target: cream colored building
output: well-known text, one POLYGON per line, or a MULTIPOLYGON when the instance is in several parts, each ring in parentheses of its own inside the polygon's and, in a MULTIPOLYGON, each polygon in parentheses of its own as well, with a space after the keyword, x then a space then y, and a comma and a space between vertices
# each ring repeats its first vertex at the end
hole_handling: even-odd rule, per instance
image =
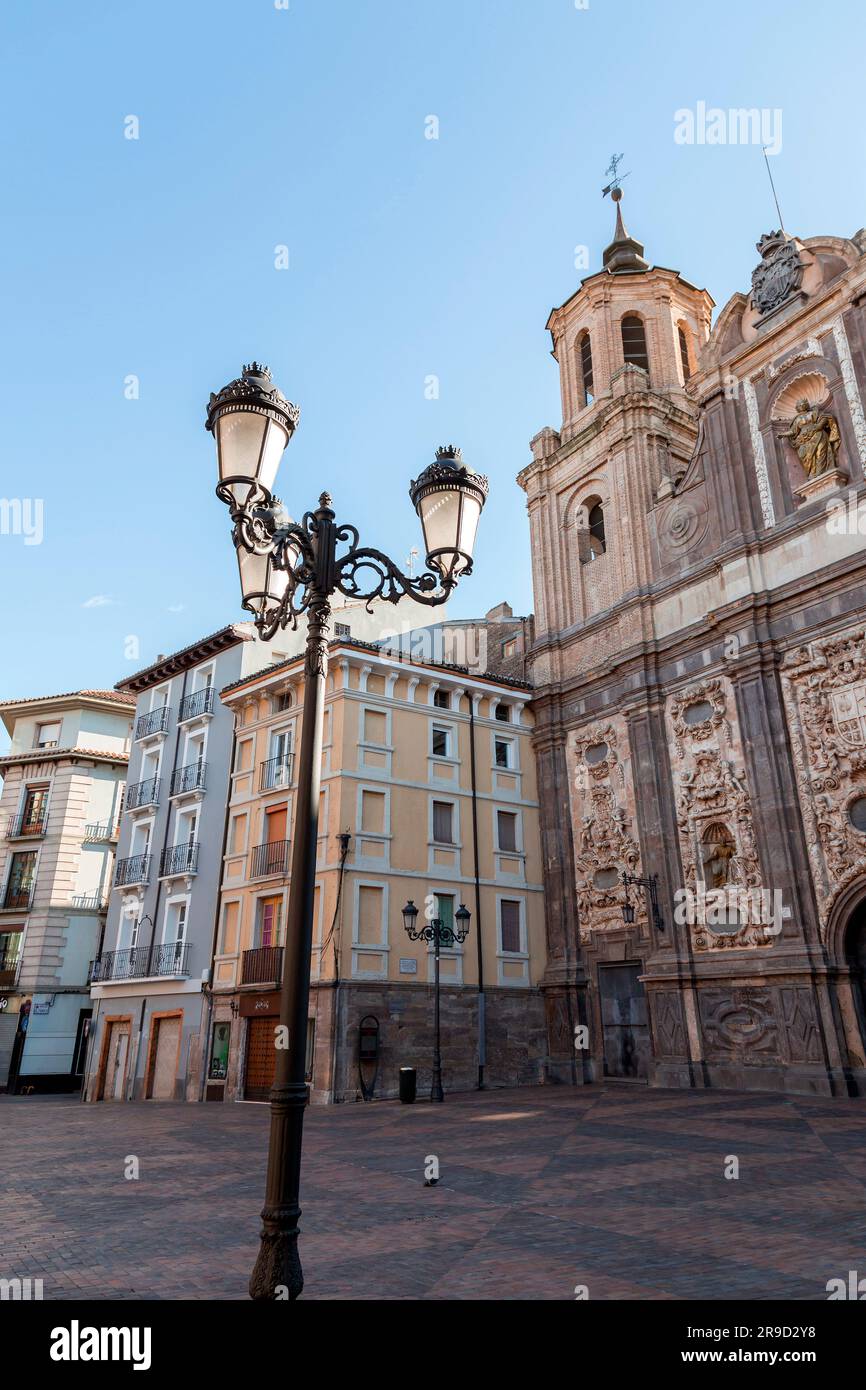
POLYGON ((90 1026, 89 967, 100 950, 113 871, 121 806, 128 765, 134 698, 116 691, 85 690, 63 695, 4 701, 0 712, 11 745, 0 761, 3 784, 0 799, 0 1087, 19 1092, 76 1090, 81 1086, 90 1026))
MULTIPOLYGON (((360 1023, 368 1015, 378 1023, 378 1057, 364 1064, 363 1083, 378 1098, 396 1095, 400 1066, 417 1066, 419 1095, 429 1089, 433 1034, 433 949, 407 938, 401 910, 410 898, 423 914, 450 921, 462 902, 473 915, 466 943, 441 953, 443 1063, 445 1091, 540 1080, 545 1026, 538 985, 545 963, 538 814, 528 686, 513 681, 386 654, 351 638, 331 644, 325 716, 308 1055, 313 1101, 354 1099, 362 1090, 358 1056, 360 1023)), ((296 657, 228 687, 221 697, 235 715, 235 746, 207 1045, 209 1099, 266 1099, 271 1081, 287 903, 303 692, 303 662, 296 657)))

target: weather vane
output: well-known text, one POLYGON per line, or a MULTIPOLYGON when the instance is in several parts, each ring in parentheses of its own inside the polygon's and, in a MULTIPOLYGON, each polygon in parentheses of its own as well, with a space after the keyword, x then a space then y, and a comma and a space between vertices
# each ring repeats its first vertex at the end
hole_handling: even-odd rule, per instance
POLYGON ((615 202, 620 200, 621 194, 620 184, 624 178, 629 176, 629 173, 618 176, 618 167, 625 156, 621 153, 612 155, 610 163, 605 173, 610 177, 610 181, 602 190, 602 197, 612 193, 615 202))

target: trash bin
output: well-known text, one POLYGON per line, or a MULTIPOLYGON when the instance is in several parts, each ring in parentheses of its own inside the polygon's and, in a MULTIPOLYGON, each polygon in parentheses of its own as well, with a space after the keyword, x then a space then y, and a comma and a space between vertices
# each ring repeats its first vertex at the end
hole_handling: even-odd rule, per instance
POLYGON ((401 1067, 399 1075, 399 1098, 402 1103, 407 1104, 414 1103, 416 1098, 417 1073, 415 1068, 409 1067, 401 1067))

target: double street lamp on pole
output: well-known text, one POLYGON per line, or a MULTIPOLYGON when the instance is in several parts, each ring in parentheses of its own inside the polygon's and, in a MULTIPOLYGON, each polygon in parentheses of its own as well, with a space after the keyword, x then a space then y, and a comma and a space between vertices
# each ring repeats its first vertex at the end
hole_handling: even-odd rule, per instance
POLYGON ((308 1099, 305 1062, 311 960, 324 696, 332 596, 337 592, 370 605, 375 598, 397 603, 404 594, 429 607, 445 603, 462 575, 470 574, 477 524, 487 495, 488 481, 465 466, 459 449, 449 446, 437 450, 435 461, 410 483, 410 498, 421 521, 428 571, 416 576, 406 575, 381 551, 359 546, 359 532, 350 523, 337 523, 328 492, 322 492, 318 507, 295 523, 272 491, 282 454, 297 426, 300 412, 272 382, 268 368, 253 362, 233 381, 209 399, 206 426, 216 439, 219 478, 217 494, 229 507, 240 574, 243 607, 253 614, 255 625, 264 641, 307 616, 301 746, 283 970, 280 1021, 289 1046, 277 1049, 271 1113, 267 1184, 259 1254, 249 1282, 252 1299, 298 1298, 304 1285, 298 1249, 299 1193, 304 1109, 308 1099))
POLYGON ((432 1073, 431 1102, 444 1102, 441 1071, 440 1001, 440 948, 453 946, 455 941, 462 944, 468 934, 471 914, 462 902, 454 915, 456 926, 450 926, 438 918, 431 918, 418 929, 417 924, 419 910, 411 899, 402 910, 404 926, 411 941, 424 940, 434 945, 434 1052, 432 1073))

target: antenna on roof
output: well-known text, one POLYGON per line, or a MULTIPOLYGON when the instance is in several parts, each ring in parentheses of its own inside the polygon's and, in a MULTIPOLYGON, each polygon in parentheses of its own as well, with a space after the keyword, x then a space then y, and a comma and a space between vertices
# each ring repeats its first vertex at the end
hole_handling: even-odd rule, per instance
POLYGON ((762 146, 767 171, 780 223, 780 229, 785 233, 785 228, 772 174, 767 154, 767 146, 762 146))

